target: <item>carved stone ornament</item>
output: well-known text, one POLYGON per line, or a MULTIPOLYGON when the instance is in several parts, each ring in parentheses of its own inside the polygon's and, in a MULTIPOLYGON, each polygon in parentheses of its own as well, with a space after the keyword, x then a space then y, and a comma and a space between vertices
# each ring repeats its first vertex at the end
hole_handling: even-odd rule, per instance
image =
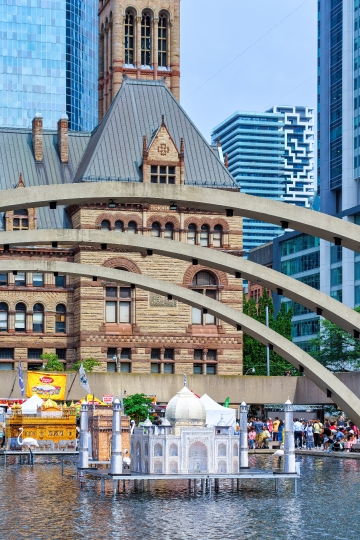
POLYGON ((170 149, 169 148, 165 143, 161 143, 158 147, 158 152, 161 156, 165 156, 169 153, 170 149))

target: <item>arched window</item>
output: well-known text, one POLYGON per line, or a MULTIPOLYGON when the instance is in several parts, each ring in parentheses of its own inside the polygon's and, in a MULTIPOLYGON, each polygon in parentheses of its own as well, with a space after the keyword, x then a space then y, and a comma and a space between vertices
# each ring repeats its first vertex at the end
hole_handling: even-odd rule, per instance
POLYGON ((103 220, 101 223, 101 230, 110 231, 110 222, 107 220, 103 220))
POLYGON ((151 236, 156 237, 160 237, 161 228, 160 223, 156 222, 155 221, 152 225, 151 236))
POLYGON ((200 237, 200 245, 205 247, 209 246, 209 226, 204 224, 204 225, 201 226, 200 237))
POLYGON ((13 215, 14 215, 13 222, 13 230, 27 230, 28 228, 28 210, 26 209, 16 209, 18 210, 14 210, 13 215))
POLYGON ((115 224, 114 230, 117 232, 123 232, 124 228, 123 223, 122 221, 116 221, 115 224))
POLYGON ((26 328, 26 307, 24 303, 17 303, 15 309, 15 332, 25 332, 26 328))
POLYGON ((171 222, 165 224, 164 237, 169 239, 173 239, 174 233, 174 226, 171 222))
POLYGON ((163 449, 161 444, 157 443, 154 447, 154 456, 158 457, 162 457, 163 455, 163 449))
POLYGON ((134 65, 134 15, 130 10, 126 12, 125 25, 125 40, 124 44, 125 54, 125 64, 134 65))
POLYGON ((213 238, 213 247, 222 247, 222 237, 223 229, 221 225, 217 225, 214 227, 213 238))
POLYGON ((135 221, 130 221, 128 224, 128 233, 136 234, 137 232, 137 225, 135 221))
POLYGON ((187 237, 187 243, 194 245, 195 245, 196 241, 196 226, 195 224, 191 224, 188 226, 187 237))
POLYGON ((151 17, 149 12, 144 12, 142 17, 141 28, 141 65, 150 66, 151 62, 151 17))
MULTIPOLYGON (((197 292, 206 296, 210 298, 217 299, 217 289, 216 291, 217 282, 216 277, 211 273, 207 271, 199 271, 193 278, 192 286, 197 292)), ((201 309, 193 307, 192 310, 192 324, 212 325, 215 324, 215 317, 208 313, 203 313, 201 309)))
POLYGON ((66 333, 66 306, 62 304, 56 306, 55 328, 55 332, 58 333, 66 333))
POLYGON ((167 16, 164 14, 160 14, 159 18, 158 27, 158 65, 162 67, 167 67, 167 16))
POLYGON ((0 303, 0 332, 7 332, 8 330, 8 305, 5 303, 0 303))
POLYGON ((33 307, 33 332, 39 332, 43 333, 44 329, 44 308, 42 304, 38 303, 36 303, 33 307))

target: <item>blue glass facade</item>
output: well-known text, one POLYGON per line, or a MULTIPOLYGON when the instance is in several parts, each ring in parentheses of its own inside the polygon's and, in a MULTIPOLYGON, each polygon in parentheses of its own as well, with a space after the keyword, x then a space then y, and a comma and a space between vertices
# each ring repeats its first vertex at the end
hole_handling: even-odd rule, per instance
POLYGON ((92 130, 97 122, 97 4, 95 0, 21 0, 3 0, 0 5, 0 126, 29 127, 36 111, 43 114, 45 128, 55 128, 61 115, 66 111, 69 117, 69 128, 75 130, 92 130))
MULTIPOLYGON (((285 150, 284 115, 279 113, 259 113, 238 111, 213 129, 211 136, 214 145, 219 137, 224 153, 228 153, 229 163, 229 170, 240 187, 242 192, 256 196, 277 200, 282 200, 285 193, 285 162, 284 158, 285 150)), ((270 241, 284 232, 281 228, 264 222, 243 218, 243 249, 247 252, 253 248, 270 241)))

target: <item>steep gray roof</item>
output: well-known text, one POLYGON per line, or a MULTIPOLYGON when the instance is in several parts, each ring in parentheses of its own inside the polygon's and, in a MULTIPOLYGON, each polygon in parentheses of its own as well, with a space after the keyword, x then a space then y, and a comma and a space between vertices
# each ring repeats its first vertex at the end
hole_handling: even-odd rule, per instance
POLYGON ((237 184, 169 90, 164 81, 145 81, 126 78, 112 104, 102 121, 92 135, 75 176, 74 181, 102 181, 107 180, 141 182, 142 144, 143 136, 146 135, 148 143, 161 124, 162 115, 164 115, 165 124, 178 149, 180 149, 180 138, 184 137, 185 151, 185 184, 239 189, 237 184))
MULTIPOLYGON (((90 139, 90 133, 69 132, 69 164, 62 164, 59 158, 56 131, 43 131, 43 163, 36 163, 34 159, 31 129, 0 128, 0 190, 15 188, 18 182, 21 171, 26 187, 41 185, 71 183, 75 172, 86 147, 90 139)), ((63 228, 72 227, 63 207, 59 206, 55 211, 45 207, 37 210, 37 228, 63 228)), ((4 228, 3 214, 0 214, 0 231, 4 228)))

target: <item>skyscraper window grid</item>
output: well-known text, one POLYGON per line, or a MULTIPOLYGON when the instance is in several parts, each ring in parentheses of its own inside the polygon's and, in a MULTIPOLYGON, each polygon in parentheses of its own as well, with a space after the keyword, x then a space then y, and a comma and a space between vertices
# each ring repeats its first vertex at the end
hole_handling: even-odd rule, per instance
POLYGON ((96 108, 97 98, 97 5, 95 0, 27 0, 21 3, 14 0, 8 0, 0 4, 0 125, 12 127, 30 127, 32 119, 38 111, 43 115, 45 128, 55 129, 62 113, 66 112, 69 117, 69 128, 77 130, 92 130, 97 122, 96 108))

